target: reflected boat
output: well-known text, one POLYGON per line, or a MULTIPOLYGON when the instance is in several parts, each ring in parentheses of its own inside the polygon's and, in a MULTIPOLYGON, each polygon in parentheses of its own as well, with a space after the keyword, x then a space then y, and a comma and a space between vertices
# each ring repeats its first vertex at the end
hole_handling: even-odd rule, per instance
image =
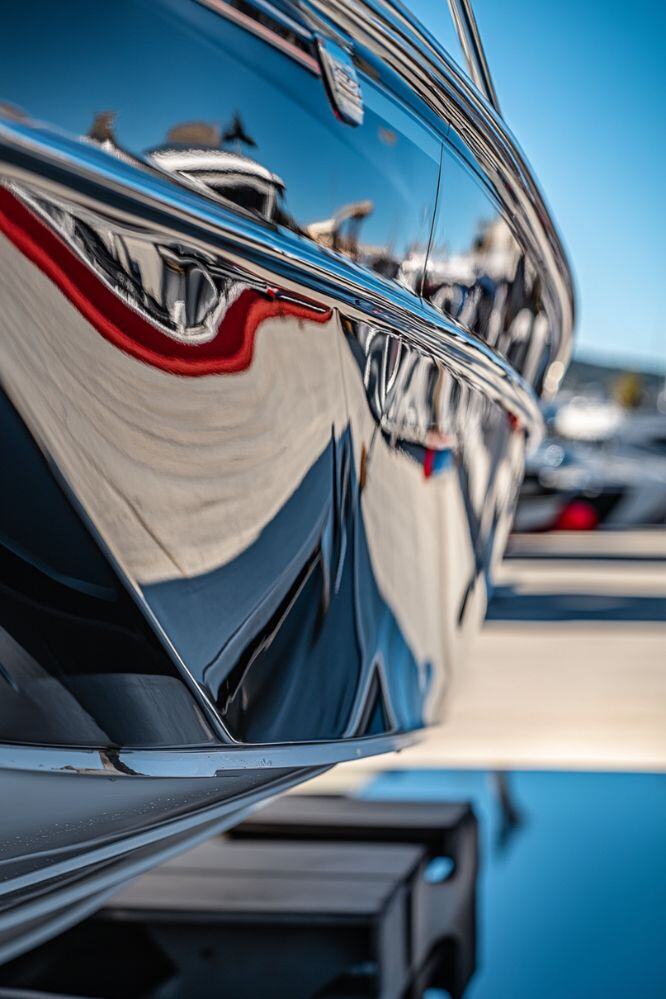
POLYGON ((129 877, 237 820, 256 803, 343 760, 400 748, 440 718, 449 678, 483 617, 493 566, 503 552, 529 447, 541 437, 540 398, 555 392, 569 358, 573 311, 570 273, 557 233, 527 165, 502 120, 467 2, 454 5, 471 60, 465 73, 400 5, 387 2, 136 2, 105 11, 104 30, 88 4, 9 3, 2 14, 6 56, 0 67, 0 412, 3 479, 0 528, 0 784, 5 805, 0 853, 0 959, 10 958, 82 917, 129 877))

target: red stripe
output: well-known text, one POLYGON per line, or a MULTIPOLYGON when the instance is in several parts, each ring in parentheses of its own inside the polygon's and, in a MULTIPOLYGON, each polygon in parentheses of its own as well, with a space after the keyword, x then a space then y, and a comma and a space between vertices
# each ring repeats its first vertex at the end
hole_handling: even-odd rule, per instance
POLYGON ((424 477, 427 479, 431 477, 434 468, 435 452, 433 449, 426 449, 423 464, 424 477))
POLYGON ((0 229, 17 248, 43 271, 102 336, 121 350, 146 363, 172 373, 189 376, 239 372, 247 369, 252 361, 256 331, 262 322, 269 318, 290 316, 320 323, 327 322, 332 310, 322 310, 307 304, 266 297, 253 289, 246 289, 226 312, 213 339, 206 344, 187 344, 171 339, 123 302, 54 232, 7 190, 0 187, 0 229))

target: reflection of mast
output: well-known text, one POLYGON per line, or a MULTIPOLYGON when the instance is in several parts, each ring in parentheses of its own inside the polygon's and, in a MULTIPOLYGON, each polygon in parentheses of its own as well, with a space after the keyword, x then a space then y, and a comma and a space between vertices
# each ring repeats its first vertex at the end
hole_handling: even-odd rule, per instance
POLYGON ((499 806, 500 820, 497 835, 496 845, 498 852, 504 852, 516 833, 525 823, 524 817, 515 802, 510 782, 510 774, 505 771, 494 771, 491 775, 497 802, 499 806))
POLYGON ((231 127, 224 132, 222 136, 222 144, 233 143, 237 145, 243 144, 252 148, 256 148, 257 144, 248 134, 243 126, 242 121, 237 111, 233 117, 231 127))

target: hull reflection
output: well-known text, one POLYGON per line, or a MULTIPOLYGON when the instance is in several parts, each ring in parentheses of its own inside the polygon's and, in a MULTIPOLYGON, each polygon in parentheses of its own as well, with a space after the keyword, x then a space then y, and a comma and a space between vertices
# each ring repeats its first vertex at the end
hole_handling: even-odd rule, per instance
POLYGON ((493 567, 509 530, 527 446, 540 438, 539 395, 555 389, 567 361, 573 313, 568 269, 552 222, 510 135, 484 100, 407 17, 388 4, 304 3, 274 6, 136 1, 108 11, 102 35, 89 5, 9 4, 3 20, 8 56, 0 70, 0 414, 3 454, 0 535, 0 787, 14 817, 0 848, 0 960, 53 932, 138 869, 227 823, 255 802, 341 760, 397 748, 441 716, 446 687, 484 613, 493 567), (67 38, 76 56, 46 79, 36 67, 51 65, 67 38), (144 84, 153 72, 162 84, 153 94, 144 84))

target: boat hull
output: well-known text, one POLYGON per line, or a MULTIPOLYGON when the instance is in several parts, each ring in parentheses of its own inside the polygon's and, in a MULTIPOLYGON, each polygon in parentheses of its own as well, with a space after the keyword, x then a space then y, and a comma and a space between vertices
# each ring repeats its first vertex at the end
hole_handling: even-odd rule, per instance
POLYGON ((243 810, 337 762, 399 748, 441 717, 450 679, 483 616, 495 561, 502 556, 529 445, 540 438, 539 396, 556 390, 567 360, 573 314, 569 273, 556 232, 520 152, 496 113, 418 27, 390 4, 322 3, 277 5, 135 0, 106 11, 103 29, 91 4, 9 4, 2 16, 7 56, 0 67, 0 416, 4 476, 0 514, 0 792, 8 805, 0 848, 0 960, 18 952, 79 916, 127 876, 239 818, 243 810))

